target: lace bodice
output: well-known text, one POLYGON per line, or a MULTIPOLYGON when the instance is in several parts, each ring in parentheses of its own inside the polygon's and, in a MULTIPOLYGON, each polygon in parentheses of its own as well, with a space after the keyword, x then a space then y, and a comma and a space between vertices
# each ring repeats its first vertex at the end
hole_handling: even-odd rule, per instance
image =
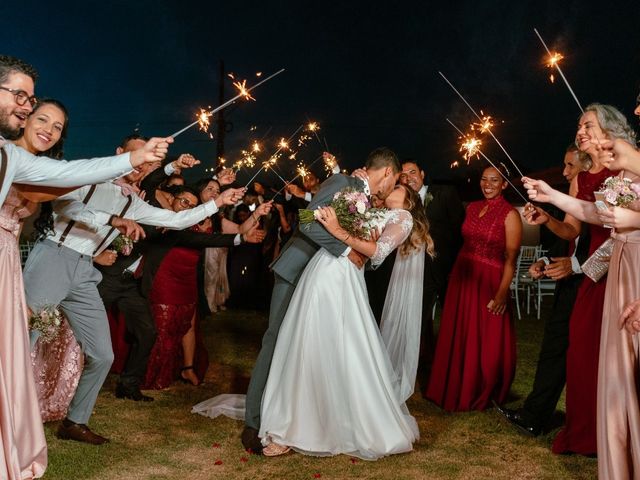
POLYGON ((465 220, 462 227, 462 232, 464 243, 460 255, 468 256, 474 259, 497 266, 502 267, 504 263, 504 256, 506 243, 505 222, 507 215, 513 208, 502 196, 489 201, 483 200, 470 203, 467 208, 465 220), (488 211, 482 217, 478 217, 482 210, 488 204, 488 211))
POLYGON ((387 211, 384 215, 384 224, 382 232, 377 242, 376 252, 371 258, 372 266, 380 265, 389 254, 396 248, 404 242, 411 232, 413 224, 413 219, 411 215, 408 211, 401 209, 393 209, 387 211))
POLYGON ((20 230, 22 219, 29 217, 35 210, 36 205, 22 197, 13 185, 9 190, 4 203, 0 209, 0 227, 12 233, 17 236, 20 230))

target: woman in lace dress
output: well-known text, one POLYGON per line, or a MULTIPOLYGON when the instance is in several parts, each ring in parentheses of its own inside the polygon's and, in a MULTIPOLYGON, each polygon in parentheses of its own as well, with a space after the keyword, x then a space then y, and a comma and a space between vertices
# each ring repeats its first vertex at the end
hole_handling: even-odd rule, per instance
POLYGON ((462 229, 464 243, 453 267, 445 299, 430 381, 426 393, 428 398, 447 411, 484 410, 494 400, 499 403, 505 400, 515 373, 516 361, 516 342, 513 321, 509 306, 510 286, 515 271, 522 233, 522 226, 519 214, 501 195, 508 185, 501 172, 493 167, 487 167, 482 173, 480 184, 484 200, 473 202, 468 205, 462 229))
MULTIPOLYGON (((413 443, 419 435, 416 421, 409 413, 401 397, 400 386, 369 305, 363 273, 344 256, 336 258, 321 248, 305 268, 291 301, 280 330, 262 402, 260 436, 267 445, 263 451, 265 455, 283 454, 290 448, 305 454, 320 456, 347 454, 370 460, 387 455, 411 451, 413 443)), ((383 231, 377 242, 360 240, 352 237, 340 227, 331 207, 320 207, 320 221, 330 233, 357 251, 371 258, 372 264, 377 265, 394 249, 406 241, 416 241, 410 236, 414 220, 410 212, 421 205, 416 193, 405 187, 399 186, 387 197, 383 231)))

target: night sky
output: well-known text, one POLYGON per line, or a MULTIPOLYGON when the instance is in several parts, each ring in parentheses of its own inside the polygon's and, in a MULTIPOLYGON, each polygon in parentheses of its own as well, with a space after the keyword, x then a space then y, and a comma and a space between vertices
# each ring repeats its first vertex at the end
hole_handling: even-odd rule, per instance
MULTIPOLYGON (((290 2, 145 1, 1 2, 0 53, 15 55, 31 63, 41 72, 35 93, 60 99, 69 107, 71 124, 65 150, 67 159, 110 154, 122 138, 138 125, 145 135, 169 135, 192 121, 199 107, 217 104, 219 85, 219 60, 224 60, 226 69, 254 84, 256 72, 287 71, 255 91, 256 102, 243 102, 227 111, 226 157, 233 160, 239 149, 268 133, 270 143, 290 134, 308 118, 321 122, 321 135, 346 168, 361 166, 369 150, 384 144, 404 158, 416 158, 433 178, 458 181, 470 175, 473 168, 449 169, 451 162, 458 159, 456 134, 445 121, 446 116, 465 126, 474 119, 436 72, 441 69, 477 108, 505 122, 493 131, 525 172, 560 164, 566 146, 573 138, 579 110, 560 79, 551 85, 544 62, 545 54, 532 29, 537 27, 551 48, 560 50, 566 56, 561 65, 583 106, 594 101, 613 104, 628 115, 633 126, 639 123, 631 117, 640 84, 640 2, 522 1, 384 2, 381 8, 368 3, 290 2)), ((179 137, 171 153, 191 152, 211 167, 216 156, 216 142, 195 129, 179 137)), ((314 140, 298 156, 310 162, 322 150, 314 140)), ((498 161, 506 160, 488 139, 486 153, 498 161)), ((230 78, 225 80, 227 98, 234 93, 230 78)), ((191 178, 204 173, 203 165, 191 178)))

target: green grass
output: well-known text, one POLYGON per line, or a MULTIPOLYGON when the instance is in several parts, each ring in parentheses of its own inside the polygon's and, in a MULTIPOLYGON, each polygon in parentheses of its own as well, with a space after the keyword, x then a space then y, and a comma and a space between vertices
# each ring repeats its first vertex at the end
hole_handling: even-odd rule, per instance
MULTIPOLYGON (((206 320, 203 325, 211 362, 205 384, 197 387, 177 383, 162 392, 151 392, 157 401, 149 403, 116 400, 113 394, 114 376, 109 377, 100 395, 89 426, 111 439, 111 443, 99 447, 59 440, 53 435, 57 424, 47 424, 45 428, 49 445, 49 467, 45 476, 47 480, 80 478, 87 479, 311 479, 583 479, 596 478, 596 460, 577 456, 557 456, 550 453, 550 445, 556 431, 535 440, 519 435, 494 411, 449 414, 442 411, 415 393, 407 404, 420 425, 421 438, 412 453, 387 457, 375 462, 355 461, 345 455, 328 458, 315 458, 294 454, 273 458, 250 455, 243 451, 239 438, 243 423, 222 417, 211 419, 189 413, 192 405, 220 393, 244 393, 266 324, 265 315, 243 311, 226 311, 206 320)), ((531 388, 542 331, 542 321, 530 316, 518 322, 518 369, 512 389, 514 406, 518 405, 531 388)))

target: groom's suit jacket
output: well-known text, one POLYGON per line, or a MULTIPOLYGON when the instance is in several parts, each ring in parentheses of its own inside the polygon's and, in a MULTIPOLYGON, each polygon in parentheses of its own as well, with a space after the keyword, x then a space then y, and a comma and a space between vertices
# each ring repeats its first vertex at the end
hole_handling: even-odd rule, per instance
MULTIPOLYGON (((272 270, 278 275, 291 284, 296 285, 306 265, 317 251, 322 247, 338 258, 343 254, 347 246, 332 235, 317 221, 302 225, 299 225, 295 233, 283 248, 279 256, 271 265, 272 270)), ((307 208, 311 210, 330 204, 335 193, 340 191, 347 187, 351 187, 364 191, 364 181, 341 174, 336 174, 324 181, 307 208)))

